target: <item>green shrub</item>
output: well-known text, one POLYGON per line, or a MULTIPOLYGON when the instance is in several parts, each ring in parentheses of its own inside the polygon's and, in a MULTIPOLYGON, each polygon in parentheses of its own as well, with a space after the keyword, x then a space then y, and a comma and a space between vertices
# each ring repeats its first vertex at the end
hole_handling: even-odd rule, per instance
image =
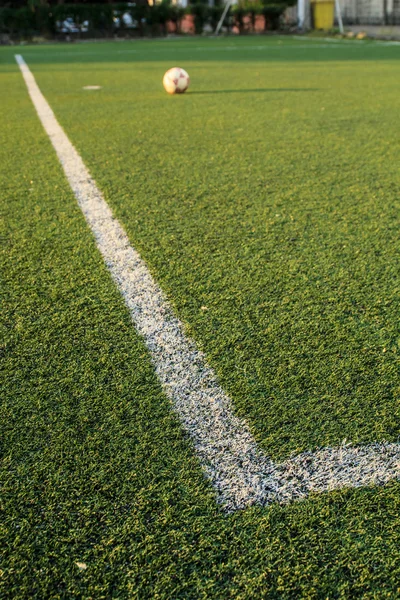
MULTIPOLYGON (((224 10, 223 4, 211 7, 203 1, 194 2, 187 9, 171 4, 171 0, 162 0, 161 4, 150 6, 143 4, 131 6, 126 3, 104 4, 67 4, 51 5, 34 4, 16 9, 6 7, 0 8, 0 33, 7 33, 14 37, 26 38, 35 35, 56 36, 58 32, 57 22, 62 22, 70 16, 78 26, 87 20, 89 24, 89 35, 98 35, 107 36, 116 31, 114 16, 120 16, 120 31, 127 33, 121 17, 126 11, 138 24, 137 33, 141 35, 148 34, 158 35, 166 33, 166 25, 169 20, 175 23, 179 33, 180 23, 185 13, 194 15, 195 32, 200 35, 208 22, 214 30, 224 10)), ((233 23, 238 26, 240 33, 244 30, 243 21, 244 15, 250 15, 253 27, 257 14, 264 14, 266 21, 266 28, 278 29, 281 16, 287 6, 292 4, 297 0, 274 0, 273 5, 267 0, 257 0, 253 2, 246 0, 242 0, 239 4, 232 7, 223 24, 229 27, 233 16, 233 23)))

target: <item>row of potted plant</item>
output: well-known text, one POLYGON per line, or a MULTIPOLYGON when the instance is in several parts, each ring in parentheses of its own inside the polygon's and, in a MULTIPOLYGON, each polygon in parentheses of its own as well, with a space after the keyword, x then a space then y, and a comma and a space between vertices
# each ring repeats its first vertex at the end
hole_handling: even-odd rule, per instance
MULTIPOLYGON (((160 4, 150 5, 142 3, 88 4, 33 5, 15 9, 6 7, 0 8, 0 33, 5 33, 13 37, 28 37, 34 35, 53 37, 64 35, 93 36, 128 35, 161 35, 169 33, 201 33, 214 30, 223 13, 224 5, 210 6, 203 2, 196 2, 184 8, 175 4, 171 5, 170 0, 163 0, 160 4)), ((223 23, 225 30, 243 33, 247 31, 278 28, 281 15, 289 5, 293 4, 293 0, 256 0, 252 2, 242 0, 230 8, 223 23)))

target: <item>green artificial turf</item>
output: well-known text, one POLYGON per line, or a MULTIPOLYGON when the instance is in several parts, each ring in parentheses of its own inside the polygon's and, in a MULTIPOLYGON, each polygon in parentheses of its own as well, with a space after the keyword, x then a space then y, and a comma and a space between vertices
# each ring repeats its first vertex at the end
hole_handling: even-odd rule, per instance
POLYGON ((234 40, 186 40, 57 48, 54 64, 51 49, 26 49, 25 56, 45 94, 137 248, 172 301, 191 335, 198 341, 234 402, 239 414, 248 420, 257 439, 274 459, 321 446, 398 439, 400 429, 399 324, 399 186, 398 63, 400 46, 382 46, 369 43, 257 38, 234 40), (167 97, 161 86, 162 73, 178 61, 192 76, 191 90, 183 97, 167 97), (81 87, 92 83, 103 86, 101 92, 84 92, 81 87), (100 58, 95 69, 92 62, 96 51, 100 58))
MULTIPOLYGON (((350 43, 337 51, 313 41, 252 38, 243 40, 199 40, 18 48, 32 69, 37 81, 128 233, 232 397, 238 413, 246 418, 262 447, 275 458, 320 445, 399 438, 398 315, 398 192, 397 47, 350 43), (192 76, 191 92, 182 97, 167 97, 159 86, 163 72, 178 61, 192 76), (83 92, 82 85, 103 85, 100 92, 83 92)), ((2 144, 0 148, 0 192, 5 221, 2 249, 3 386, 1 415, 0 596, 7 598, 397 598, 400 593, 400 486, 396 482, 383 488, 333 492, 285 507, 275 505, 225 515, 217 506, 192 449, 159 386, 146 351, 109 276, 36 115, 12 56, 16 49, 1 49, 2 144)))

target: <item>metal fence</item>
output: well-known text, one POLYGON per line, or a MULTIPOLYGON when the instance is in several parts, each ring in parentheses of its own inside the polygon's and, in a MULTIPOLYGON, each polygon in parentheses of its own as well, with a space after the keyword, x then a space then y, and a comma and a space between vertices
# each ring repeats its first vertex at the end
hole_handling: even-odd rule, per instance
POLYGON ((400 25, 400 0, 342 0, 341 5, 343 22, 348 25, 400 25))
MULTIPOLYGON (((386 27, 388 35, 390 35, 390 26, 400 26, 400 0, 339 0, 342 14, 342 18, 344 25, 348 27, 355 26, 373 26, 386 27)), ((298 21, 298 16, 297 7, 293 6, 286 10, 283 19, 283 23, 287 26, 295 26, 298 21)), ((310 0, 305 0, 305 20, 304 25, 306 29, 310 28, 312 25, 310 0)), ((386 34, 383 30, 379 33, 386 34)), ((400 30, 397 31, 400 35, 400 30)))

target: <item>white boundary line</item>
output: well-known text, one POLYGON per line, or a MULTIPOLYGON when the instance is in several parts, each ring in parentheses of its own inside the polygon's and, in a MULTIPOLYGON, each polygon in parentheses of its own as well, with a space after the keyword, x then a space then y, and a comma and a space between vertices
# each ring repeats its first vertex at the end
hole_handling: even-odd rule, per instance
MULTIPOLYGON (((359 49, 366 46, 370 48, 374 46, 396 46, 400 45, 400 41, 368 40, 354 40, 323 38, 308 38, 308 43, 304 43, 304 38, 300 36, 294 36, 290 39, 302 40, 302 44, 285 45, 277 43, 273 45, 255 45, 241 46, 241 44, 220 46, 215 45, 211 46, 193 46, 190 50, 201 52, 215 51, 224 52, 233 52, 237 51, 241 52, 257 50, 264 52, 275 51, 280 52, 290 50, 317 49, 346 49, 350 47, 359 49)), ((81 56, 96 56, 99 54, 94 51, 83 51, 67 50, 63 52, 52 52, 50 56, 67 56, 70 58, 81 56)), ((117 55, 121 55, 138 54, 140 51, 136 49, 126 48, 113 51, 117 55)), ((36 55, 40 50, 33 48, 28 48, 24 55, 36 55)), ((167 51, 183 51, 187 54, 187 48, 167 48, 167 51)), ((160 49, 146 49, 146 53, 159 53, 160 49)))
MULTIPOLYGON (((368 40, 353 40, 322 38, 313 39, 309 37, 307 42, 300 36, 293 36, 297 41, 302 40, 303 44, 298 44, 288 45, 276 43, 272 45, 251 45, 243 46, 239 44, 233 44, 222 46, 194 46, 189 50, 202 52, 215 51, 224 52, 239 51, 241 52, 257 50, 266 52, 273 51, 280 52, 290 50, 315 49, 346 49, 349 47, 358 48, 366 46, 370 49, 374 46, 395 46, 400 45, 400 42, 396 41, 368 40)), ((67 56, 71 58, 82 56, 98 56, 98 52, 92 51, 67 50, 63 52, 52 52, 50 56, 67 56)), ((136 49, 125 48, 120 50, 115 50, 113 54, 120 55, 138 54, 140 51, 136 49)), ((29 48, 24 55, 36 55, 40 50, 36 48, 29 48)), ((166 51, 183 51, 187 54, 187 48, 167 48, 166 51)), ((146 53, 159 53, 160 49, 146 49, 146 53)))
POLYGON ((78 153, 61 127, 21 55, 15 55, 40 120, 54 147, 69 182, 106 264, 128 307, 137 330, 145 340, 158 376, 184 428, 191 438, 203 468, 216 491, 218 500, 230 512, 256 503, 264 505, 274 501, 286 502, 305 497, 311 492, 322 492, 336 488, 365 486, 385 483, 400 476, 400 444, 390 443, 373 444, 360 447, 343 446, 304 453, 281 464, 276 464, 269 460, 257 446, 246 423, 234 415, 231 401, 219 386, 215 375, 193 342, 185 336, 182 325, 174 315, 162 292, 138 254, 131 245, 125 232, 113 215, 78 153))

